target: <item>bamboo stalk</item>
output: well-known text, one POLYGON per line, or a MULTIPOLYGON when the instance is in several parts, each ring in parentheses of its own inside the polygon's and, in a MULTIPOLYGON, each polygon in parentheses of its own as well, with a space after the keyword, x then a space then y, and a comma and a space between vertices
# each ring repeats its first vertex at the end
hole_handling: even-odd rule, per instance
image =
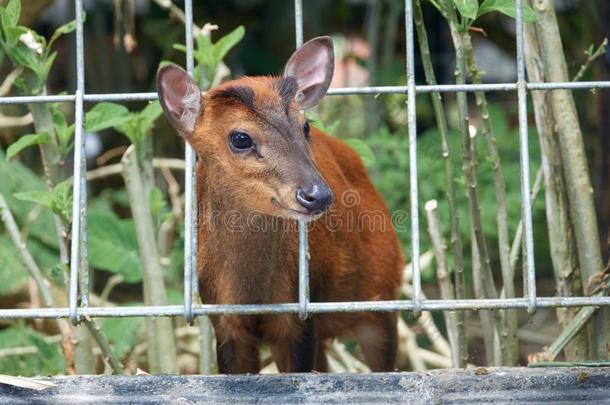
MULTIPOLYGON (((426 202, 424 207, 428 225, 428 231, 434 251, 437 265, 437 277, 442 299, 454 300, 454 290, 453 285, 449 277, 448 265, 446 255, 446 246, 443 238, 437 211, 438 204, 436 200, 431 200, 426 202)), ((443 313, 447 327, 447 333, 451 348, 452 367, 460 367, 460 354, 458 350, 457 333, 457 319, 455 311, 444 311, 443 313)))
MULTIPOLYGON (((554 128, 558 137, 563 172, 569 204, 569 218, 574 233, 584 292, 588 295, 592 292, 587 287, 587 282, 603 268, 601 254, 598 225, 593 198, 593 189, 590 180, 582 133, 576 108, 571 92, 567 90, 557 90, 549 93, 549 106, 554 116, 554 128)), ((542 64, 546 80, 552 82, 561 82, 569 79, 561 38, 552 0, 537 0, 534 9, 538 17, 535 25, 542 64)), ((610 316, 610 309, 604 308, 595 314, 590 335, 590 357, 601 358, 607 356, 606 344, 610 339, 610 323, 606 321, 610 316)))
MULTIPOLYGON (((446 187, 446 196, 448 203, 451 228, 451 244, 454 257, 455 275, 455 295, 457 299, 464 299, 466 294, 463 264, 463 246, 460 232, 458 208, 456 202, 456 196, 454 176, 450 152, 448 144, 448 128, 446 116, 440 93, 434 91, 431 96, 437 126, 441 139, 441 145, 444 164, 446 187)), ((427 31, 424 23, 420 0, 414 0, 413 16, 419 43, 421 59, 425 74, 427 84, 432 85, 437 84, 428 43, 427 31)), ((465 367, 468 360, 467 346, 465 334, 465 311, 460 311, 456 316, 456 333, 459 367, 465 367)))
MULTIPOLYGON (((456 96, 459 116, 458 122, 462 149, 462 166, 466 179, 471 225, 477 245, 481 264, 483 287, 487 298, 497 299, 497 293, 491 270, 488 251, 481 223, 480 208, 476 172, 476 159, 473 153, 473 143, 469 133, 469 121, 467 97, 465 92, 458 92, 456 96)), ((459 26, 453 2, 449 0, 443 0, 442 4, 447 17, 456 55, 456 84, 463 85, 466 81, 466 73, 464 47, 463 29, 459 26)), ((512 354, 509 349, 506 340, 507 332, 500 311, 493 311, 494 327, 498 332, 499 336, 500 352, 502 356, 502 364, 512 364, 512 354)))
MULTIPOLYGON (((476 105, 480 108, 482 120, 481 131, 485 140, 489 160, 492 168, 494 180, 494 189, 496 197, 497 211, 496 219, 498 236, 498 248, 503 285, 506 298, 515 298, 514 276, 515 270, 510 264, 509 254, 510 250, 506 189, 502 168, 495 135, 491 123, 487 100, 484 92, 475 92, 476 105)), ((512 356, 511 363, 506 365, 515 365, 518 357, 517 322, 516 310, 504 310, 506 321, 506 341, 512 356)), ((471 38, 468 32, 463 32, 463 38, 464 52, 469 76, 474 84, 482 84, 482 74, 475 61, 471 38)))
MULTIPOLYGON (((123 176, 128 194, 136 231, 140 256, 143 266, 144 301, 146 305, 166 305, 167 301, 165 286, 158 248, 155 238, 156 232, 151 214, 149 198, 150 194, 152 177, 149 172, 152 171, 152 165, 148 168, 143 167, 143 161, 139 159, 147 154, 138 152, 135 146, 131 145, 124 154, 121 161, 123 165, 123 176)), ((148 356, 150 373, 177 373, 175 337, 171 318, 147 318, 148 356)))

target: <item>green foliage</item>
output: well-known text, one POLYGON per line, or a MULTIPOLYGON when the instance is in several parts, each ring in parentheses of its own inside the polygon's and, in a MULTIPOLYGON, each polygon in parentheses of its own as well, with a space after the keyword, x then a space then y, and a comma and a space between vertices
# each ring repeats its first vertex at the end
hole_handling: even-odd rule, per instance
POLYGON ((453 2, 460 13, 464 17, 474 20, 477 16, 477 12, 479 7, 478 0, 453 0, 453 2))
POLYGON ((144 332, 144 318, 106 318, 101 321, 100 327, 102 331, 108 338, 112 346, 114 354, 120 359, 125 358, 141 340, 144 332))
MULTIPOLYGON (((195 80, 200 84, 202 88, 209 88, 213 83, 218 67, 228 52, 240 42, 244 36, 245 30, 243 26, 239 26, 228 34, 220 38, 216 43, 212 43, 211 39, 201 33, 197 38, 196 43, 196 48, 194 51, 194 57, 197 63, 194 73, 195 80)), ((184 52, 186 52, 186 47, 181 44, 174 44, 174 49, 184 52)))
POLYGON ((56 29, 48 44, 46 39, 27 27, 17 25, 21 12, 21 0, 10 0, 6 7, 0 7, 0 22, 1 26, 0 45, 4 53, 11 59, 14 64, 28 69, 33 75, 28 82, 21 82, 22 87, 25 92, 32 95, 41 94, 45 83, 56 56, 56 52, 51 52, 51 48, 57 38, 65 34, 71 33, 76 27, 74 20, 56 29))
MULTIPOLYGON (((496 11, 506 15, 512 18, 516 18, 516 4, 515 0, 484 0, 478 10, 477 17, 479 17, 490 12, 496 11)), ((536 14, 532 8, 525 4, 525 1, 523 4, 523 22, 530 23, 536 22, 537 18, 536 14)))
POLYGON ((47 343, 45 340, 46 336, 28 327, 23 323, 19 324, 0 331, 0 349, 8 349, 14 347, 32 346, 35 351, 30 354, 11 355, 3 357, 0 363, 0 373, 4 374, 29 376, 44 375, 52 375, 63 373, 65 369, 65 362, 59 344, 55 343, 47 343))
POLYGON ((136 283, 142 281, 142 267, 138 253, 138 248, 133 219, 118 219, 113 213, 105 212, 90 212, 88 216, 89 238, 89 257, 91 265, 96 268, 123 275, 126 283, 136 283))
POLYGON ((97 132, 105 129, 112 128, 126 136, 130 141, 136 145, 141 145, 142 143, 150 133, 154 123, 163 112, 158 101, 149 103, 142 111, 131 112, 125 107, 119 104, 109 102, 105 102, 97 104, 86 114, 85 121, 85 127, 88 132, 97 132))
POLYGON ((43 205, 44 206, 51 209, 53 212, 61 217, 65 223, 71 223, 72 197, 72 182, 70 178, 56 185, 51 192, 35 190, 21 192, 13 194, 15 198, 22 201, 28 201, 43 205))
POLYGON ((30 146, 35 145, 51 142, 50 134, 43 132, 41 133, 24 135, 20 137, 17 141, 11 144, 7 150, 6 159, 10 160, 12 158, 24 149, 30 146))

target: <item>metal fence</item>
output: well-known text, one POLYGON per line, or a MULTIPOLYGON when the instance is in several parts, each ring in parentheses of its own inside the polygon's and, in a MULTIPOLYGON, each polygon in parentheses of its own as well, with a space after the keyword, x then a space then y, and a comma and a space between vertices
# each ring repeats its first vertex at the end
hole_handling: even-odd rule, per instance
MULTIPOLYGON (((71 256, 69 295, 69 308, 0 309, 0 319, 33 318, 69 318, 75 324, 87 317, 183 316, 190 323, 196 316, 216 314, 251 314, 296 313, 303 318, 312 313, 412 310, 416 312, 423 311, 498 309, 519 308, 533 313, 537 308, 610 305, 610 297, 537 297, 536 292, 530 192, 527 109, 527 90, 580 89, 610 88, 610 82, 593 82, 527 83, 525 78, 522 0, 516 0, 517 66, 518 78, 516 83, 445 85, 415 85, 414 39, 412 9, 412 0, 405 0, 406 70, 407 86, 350 87, 329 89, 328 95, 406 94, 408 114, 409 167, 411 212, 412 274, 413 294, 410 300, 346 302, 309 302, 307 244, 308 244, 306 223, 299 223, 299 303, 248 305, 225 305, 193 304, 193 298, 196 294, 194 279, 196 262, 196 204, 194 191, 195 177, 194 165, 196 158, 190 146, 186 146, 185 204, 184 305, 112 307, 89 307, 89 301, 86 216, 87 212, 87 188, 83 124, 84 102, 155 100, 157 93, 85 94, 84 39, 83 35, 82 0, 75 0, 76 24, 76 58, 77 86, 75 94, 0 98, 0 104, 15 104, 61 102, 75 102, 75 134, 71 256), (434 92, 472 92, 477 91, 516 91, 518 95, 521 195, 524 238, 525 293, 522 298, 502 299, 470 299, 450 300, 422 299, 419 257, 418 188, 416 126, 416 94, 434 92)), ((192 0, 185 0, 186 67, 189 72, 193 72, 192 0)), ((303 0, 294 0, 296 46, 303 44, 303 0)))

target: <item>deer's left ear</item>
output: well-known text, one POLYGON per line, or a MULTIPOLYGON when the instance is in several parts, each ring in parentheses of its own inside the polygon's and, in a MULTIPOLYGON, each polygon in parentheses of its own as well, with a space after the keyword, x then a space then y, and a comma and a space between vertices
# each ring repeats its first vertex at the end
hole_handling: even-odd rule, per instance
POLYGON ((294 52, 286 64, 283 75, 285 77, 293 76, 297 80, 297 91, 295 97, 296 102, 301 110, 307 109, 317 105, 326 93, 330 85, 332 79, 334 68, 334 55, 333 46, 331 38, 327 36, 317 37, 307 42, 294 52))

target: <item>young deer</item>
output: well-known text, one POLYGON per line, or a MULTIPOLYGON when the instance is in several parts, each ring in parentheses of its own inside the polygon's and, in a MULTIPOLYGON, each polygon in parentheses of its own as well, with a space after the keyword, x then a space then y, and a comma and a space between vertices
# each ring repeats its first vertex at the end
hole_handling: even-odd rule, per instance
MULTIPOLYGON (((291 56, 281 77, 245 77, 222 84, 203 95, 191 77, 179 66, 171 65, 159 69, 157 80, 159 98, 167 119, 198 154, 197 179, 198 213, 198 272, 200 296, 207 304, 252 304, 296 302, 298 298, 298 220, 309 221, 310 289, 312 302, 382 300, 397 299, 402 276, 403 256, 387 208, 371 182, 358 155, 341 141, 309 126, 302 111, 318 104, 327 91, 333 74, 334 62, 332 43, 329 37, 318 37, 306 43, 291 56)), ((303 321, 293 314, 235 316, 229 315, 211 316, 217 340, 217 358, 220 373, 256 373, 260 371, 258 347, 267 342, 280 372, 326 371, 325 343, 331 339, 347 335, 356 335, 366 361, 373 371, 392 371, 394 366, 397 346, 397 313, 374 313, 356 313, 316 314, 303 321)))

